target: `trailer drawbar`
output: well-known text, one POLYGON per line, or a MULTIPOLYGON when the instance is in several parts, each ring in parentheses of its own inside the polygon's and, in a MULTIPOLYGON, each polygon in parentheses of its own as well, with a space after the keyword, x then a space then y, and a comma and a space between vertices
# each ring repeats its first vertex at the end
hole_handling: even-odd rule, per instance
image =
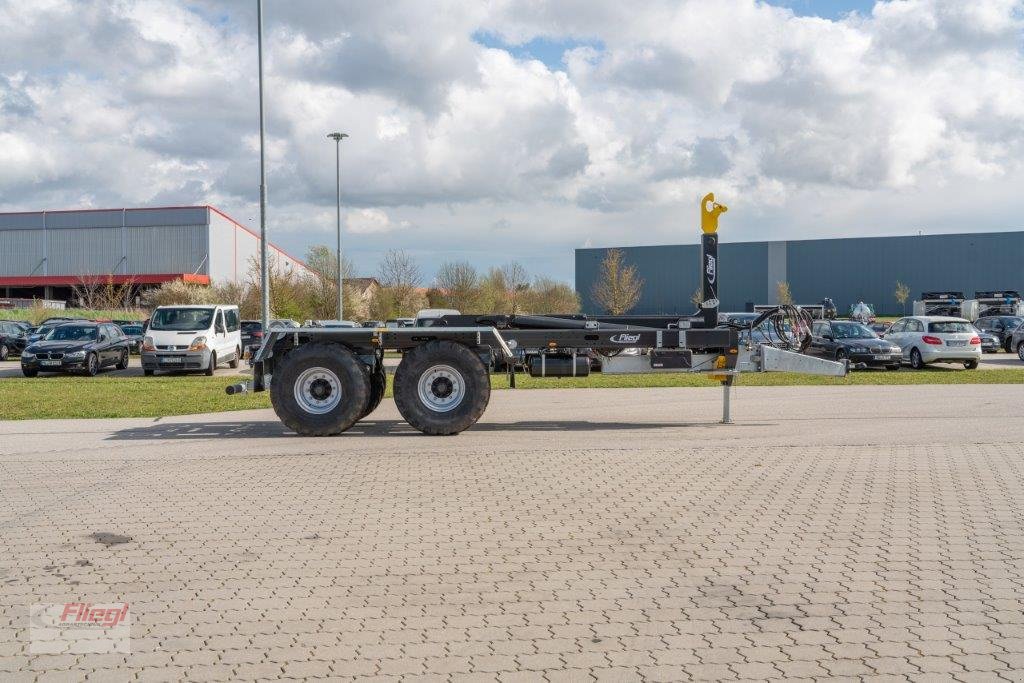
MULTIPOLYGON (((413 428, 430 435, 454 435, 476 424, 489 403, 491 370, 506 370, 514 387, 515 369, 522 366, 533 377, 588 377, 592 358, 599 359, 603 374, 682 372, 705 373, 723 384, 723 423, 730 422, 730 387, 742 372, 786 371, 845 377, 849 365, 802 355, 811 338, 811 315, 797 306, 781 306, 765 311, 747 326, 718 322, 718 216, 727 210, 708 193, 701 201, 702 248, 701 253, 702 303, 693 315, 657 316, 515 315, 445 315, 430 320, 430 325, 404 328, 269 328, 252 360, 252 391, 270 391, 273 409, 285 425, 300 435, 333 435, 342 433, 377 408, 385 392, 384 351, 400 351, 404 355, 394 374, 393 393, 398 411, 413 428), (775 334, 759 335, 771 343, 754 343, 754 330, 770 327, 775 334)), ((248 382, 227 387, 229 395, 250 390, 248 382)))

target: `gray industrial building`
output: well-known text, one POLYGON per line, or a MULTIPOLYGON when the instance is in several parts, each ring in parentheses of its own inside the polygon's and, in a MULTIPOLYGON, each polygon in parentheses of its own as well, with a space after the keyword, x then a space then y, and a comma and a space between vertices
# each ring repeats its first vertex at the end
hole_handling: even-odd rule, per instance
MULTIPOLYGON (((719 297, 722 311, 746 311, 751 304, 777 304, 777 282, 788 282, 795 303, 812 304, 830 296, 843 314, 859 299, 874 305, 878 314, 900 315, 905 312, 894 296, 897 280, 909 286, 911 302, 924 291, 962 290, 969 297, 979 290, 1024 290, 1024 232, 986 233, 826 239, 762 242, 720 243, 718 265, 719 297)), ((631 314, 676 314, 695 310, 691 298, 699 285, 699 244, 622 247, 626 263, 634 265, 644 282, 641 299, 631 314)), ((608 248, 588 248, 575 251, 575 283, 585 312, 602 312, 591 294, 608 248)))
MULTIPOLYGON (((154 286, 173 280, 205 284, 247 280, 250 261, 259 252, 259 236, 211 205, 182 207, 137 208, 0 213, 0 297, 68 299, 74 286, 110 279, 117 284, 130 283, 139 287, 154 286)), ((271 244, 270 251, 279 267, 307 269, 305 264, 271 244)))

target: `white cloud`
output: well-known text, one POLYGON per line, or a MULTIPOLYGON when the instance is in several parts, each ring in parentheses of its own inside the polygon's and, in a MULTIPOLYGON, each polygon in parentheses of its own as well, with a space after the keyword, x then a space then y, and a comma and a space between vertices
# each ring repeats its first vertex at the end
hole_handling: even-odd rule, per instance
POLYGON ((346 218, 346 225, 349 232, 356 234, 367 234, 388 233, 401 226, 392 223, 387 213, 378 209, 368 208, 349 212, 346 218))
MULTIPOLYGON (((342 190, 352 248, 372 255, 394 244, 397 228, 415 224, 401 239, 434 263, 451 255, 433 245, 455 245, 488 265, 518 257, 549 269, 569 276, 574 245, 694 240, 695 199, 711 188, 732 207, 723 234, 744 239, 836 235, 852 232, 903 233, 925 228, 975 230, 1019 227, 1024 150, 1024 13, 1021 0, 909 0, 877 2, 872 12, 829 22, 751 0, 652 0, 637 6, 615 0, 499 0, 493 3, 396 1, 389 3, 343 3, 326 13, 314 3, 269 3, 266 11, 269 215, 274 234, 294 251, 319 241, 333 224, 334 150, 325 133, 340 129, 352 135, 341 145, 342 190), (489 32, 512 44, 538 39, 583 41, 553 67, 473 42, 476 32, 489 32), (985 196, 985 203, 966 216, 962 196, 985 196), (494 245, 495 230, 516 238, 494 245)), ((250 3, 159 0, 0 2, 0 31, 6 42, 0 72, 0 210, 53 206, 212 202, 239 216, 255 216, 257 185, 254 14, 250 3)))

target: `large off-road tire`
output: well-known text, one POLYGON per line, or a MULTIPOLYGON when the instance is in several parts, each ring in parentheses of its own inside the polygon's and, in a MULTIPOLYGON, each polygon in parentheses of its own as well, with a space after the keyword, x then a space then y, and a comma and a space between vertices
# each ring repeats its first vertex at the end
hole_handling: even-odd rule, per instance
POLYGON ((435 340, 414 348, 405 354, 394 376, 394 395, 396 406, 405 420, 417 430, 430 435, 450 435, 459 433, 476 423, 486 409, 490 395, 490 379, 486 368, 478 356, 465 345, 449 341, 435 340))
POLYGON ((270 391, 273 408, 283 423, 298 434, 305 436, 323 436, 339 434, 350 428, 364 414, 370 395, 370 374, 366 366, 346 347, 330 343, 309 343, 288 353, 274 373, 270 391))
POLYGON ((377 370, 370 372, 370 393, 366 408, 360 418, 360 420, 371 414, 379 405, 384 396, 386 389, 386 373, 382 364, 377 370))

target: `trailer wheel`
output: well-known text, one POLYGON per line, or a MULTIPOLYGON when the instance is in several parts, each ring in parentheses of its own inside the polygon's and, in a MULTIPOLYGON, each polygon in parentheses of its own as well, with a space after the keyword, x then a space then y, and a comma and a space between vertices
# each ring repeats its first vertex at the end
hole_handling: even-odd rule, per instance
POLYGON ((293 350, 282 361, 271 384, 271 399, 275 412, 285 425, 300 435, 309 436, 322 436, 340 434, 349 428, 362 416, 370 396, 370 377, 366 366, 348 349, 337 344, 311 343, 293 350))
POLYGON ((370 391, 368 403, 363 413, 359 418, 362 419, 371 414, 379 405, 386 391, 386 374, 383 365, 380 365, 378 369, 370 373, 370 391))
POLYGON ((490 395, 490 380, 485 366, 474 352, 464 345, 449 341, 435 340, 414 348, 405 354, 394 376, 394 394, 396 406, 404 419, 417 430, 430 435, 450 435, 459 433, 476 423, 486 409, 490 395))

